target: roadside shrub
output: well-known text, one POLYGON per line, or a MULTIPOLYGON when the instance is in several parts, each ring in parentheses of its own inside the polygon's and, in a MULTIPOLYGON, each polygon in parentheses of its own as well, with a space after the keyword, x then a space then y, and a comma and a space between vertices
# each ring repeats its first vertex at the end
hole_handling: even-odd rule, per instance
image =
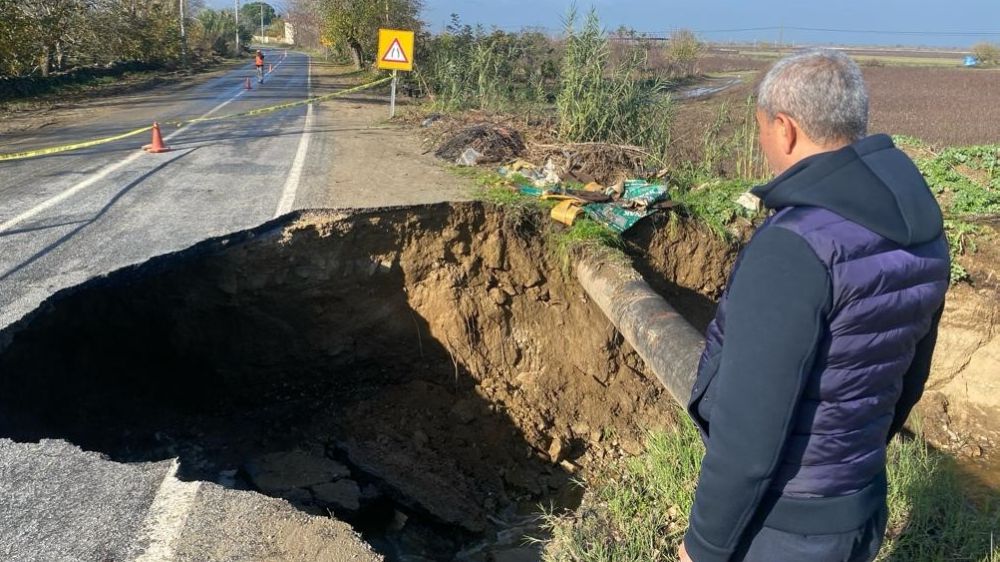
POLYGON ((611 52, 608 39, 601 27, 595 11, 591 10, 580 30, 575 29, 576 11, 571 9, 566 22, 566 45, 561 67, 560 89, 556 102, 559 119, 559 135, 566 142, 603 142, 633 145, 647 149, 654 160, 662 163, 668 142, 672 105, 664 82, 657 78, 646 79, 641 76, 645 61, 643 50, 634 49, 617 65, 612 67, 609 63, 611 52))
POLYGON ((703 45, 692 31, 687 29, 681 29, 672 33, 665 49, 670 75, 674 77, 687 77, 697 74, 698 61, 704 49, 703 45))
POLYGON ((981 65, 995 65, 1000 64, 1000 45, 988 42, 980 42, 972 47, 972 53, 978 60, 981 65))

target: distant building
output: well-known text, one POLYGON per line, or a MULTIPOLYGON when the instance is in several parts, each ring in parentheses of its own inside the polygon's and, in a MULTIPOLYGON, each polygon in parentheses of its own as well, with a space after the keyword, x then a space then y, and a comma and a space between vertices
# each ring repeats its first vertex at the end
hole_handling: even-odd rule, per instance
POLYGON ((284 42, 288 44, 294 44, 294 26, 288 22, 284 22, 284 42))
POLYGON ((964 66, 969 67, 973 67, 979 65, 979 60, 973 55, 967 55, 964 59, 964 66))

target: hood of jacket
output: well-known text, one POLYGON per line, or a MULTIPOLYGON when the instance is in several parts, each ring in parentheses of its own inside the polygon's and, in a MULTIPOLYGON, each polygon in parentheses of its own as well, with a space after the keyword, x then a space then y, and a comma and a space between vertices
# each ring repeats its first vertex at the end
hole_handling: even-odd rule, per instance
POLYGON ((921 174, 910 158, 895 146, 889 136, 877 133, 838 150, 814 155, 799 162, 768 183, 752 190, 768 208, 777 209, 793 206, 811 206, 824 208, 837 214, 905 247, 928 242, 940 237, 943 230, 943 217, 939 206, 921 174))

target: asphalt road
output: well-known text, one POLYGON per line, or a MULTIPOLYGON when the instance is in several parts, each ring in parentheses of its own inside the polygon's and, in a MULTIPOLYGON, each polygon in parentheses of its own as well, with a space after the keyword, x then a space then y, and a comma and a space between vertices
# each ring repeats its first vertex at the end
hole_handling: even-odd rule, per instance
MULTIPOLYGON (((301 107, 257 116, 163 128, 171 153, 147 154, 137 148, 149 142, 149 133, 93 148, 0 164, 0 328, 18 319, 56 291, 108 271, 187 246, 207 237, 247 228, 292 209, 299 193, 319 188, 330 162, 320 154, 324 132, 304 128, 313 121, 311 108, 301 107)), ((265 54, 275 67, 263 84, 245 91, 244 78, 253 75, 252 65, 246 65, 179 94, 143 97, 141 102, 115 109, 113 118, 94 119, 51 131, 47 129, 6 138, 0 153, 98 138, 148 125, 152 122, 229 114, 306 98, 310 93, 309 59, 303 54, 268 49, 265 54)))
MULTIPOLYGON (((146 134, 89 149, 0 164, 0 329, 16 321, 56 291, 153 256, 183 248, 205 238, 251 227, 292 209, 305 191, 321 189, 330 163, 326 155, 330 131, 316 130, 311 108, 303 107, 261 115, 163 129, 171 153, 147 154, 137 149, 150 141, 146 134)), ((279 501, 258 494, 228 490, 209 483, 178 481, 173 463, 117 464, 64 442, 15 443, 0 436, 0 560, 6 561, 301 560, 372 560, 376 559, 342 522, 308 517, 279 501)), ((229 114, 308 97, 311 87, 310 60, 300 53, 266 50, 267 60, 275 66, 263 84, 245 91, 243 79, 254 74, 250 63, 186 90, 141 96, 116 108, 112 116, 82 120, 57 130, 44 129, 5 136, 0 153, 95 139, 163 121, 229 114)))

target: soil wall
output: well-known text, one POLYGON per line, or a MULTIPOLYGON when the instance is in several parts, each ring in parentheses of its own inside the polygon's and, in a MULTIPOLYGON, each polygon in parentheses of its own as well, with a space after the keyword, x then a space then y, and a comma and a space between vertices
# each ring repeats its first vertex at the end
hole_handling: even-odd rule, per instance
MULTIPOLYGON (((960 258, 973 280, 953 286, 948 294, 930 379, 924 397, 915 410, 923 419, 921 426, 927 438, 936 446, 975 457, 986 455, 1000 443, 1000 294, 997 283, 1000 256, 995 248, 996 234, 989 230, 978 254, 960 258)), ((714 313, 715 303, 722 292, 740 247, 738 243, 727 243, 705 228, 685 219, 657 217, 629 235, 636 266, 650 283, 676 306, 699 329, 705 328, 714 313)))

